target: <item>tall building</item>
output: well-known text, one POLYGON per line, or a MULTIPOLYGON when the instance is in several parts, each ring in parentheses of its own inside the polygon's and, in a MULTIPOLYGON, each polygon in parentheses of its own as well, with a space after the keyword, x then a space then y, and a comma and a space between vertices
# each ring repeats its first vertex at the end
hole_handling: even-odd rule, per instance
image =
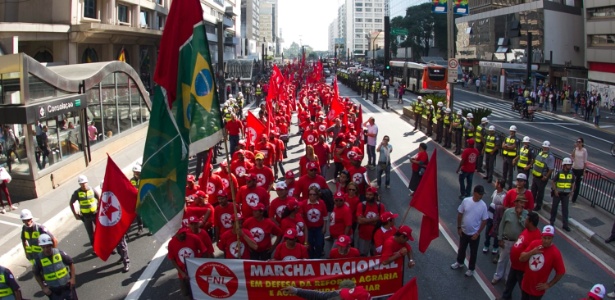
MULTIPOLYGON (((615 42, 615 15, 615 5, 611 2, 602 2, 594 0, 588 0, 584 2, 585 6, 585 35, 587 48, 585 52, 586 54, 586 66, 588 69, 588 81, 587 90, 601 93, 604 102, 605 96, 608 95, 610 100, 615 99, 615 55, 612 47, 615 42)), ((573 90, 583 90, 584 86, 580 85, 572 86, 573 90)))
MULTIPOLYGON (((200 0, 204 11, 204 19, 207 32, 212 33, 217 33, 216 25, 221 21, 224 31, 223 35, 224 51, 223 58, 225 60, 237 58, 240 54, 241 50, 240 35, 240 13, 241 15, 240 3, 236 0, 200 0)), ((213 64, 217 64, 218 58, 218 43, 216 34, 209 34, 208 39, 213 64)))
POLYGON ((277 35, 276 33, 279 26, 278 19, 278 0, 260 0, 260 25, 259 29, 261 38, 265 44, 267 48, 268 55, 279 54, 279 50, 276 44, 278 44, 277 39, 277 35))
MULTIPOLYGON (((378 31, 384 31, 384 22, 385 10, 389 0, 346 0, 346 42, 352 56, 357 58, 365 56, 365 51, 369 49, 372 42, 370 38, 370 33, 378 31)), ((384 45, 378 45, 382 47, 384 45)))
POLYGON ((346 5, 344 2, 338 9, 338 14, 337 18, 338 24, 337 23, 338 29, 338 37, 340 42, 341 42, 339 46, 343 51, 342 51, 337 55, 344 58, 346 58, 347 51, 348 49, 346 39, 347 30, 346 29, 346 5))
POLYGON ((428 2, 430 2, 430 0, 389 0, 390 14, 390 18, 392 19, 398 16, 405 17, 406 13, 408 7, 419 5, 428 2))
POLYGON ((253 59, 260 59, 262 40, 260 33, 260 0, 241 0, 241 27, 242 49, 242 56, 253 59))
POLYGON ((336 18, 329 24, 328 29, 328 51, 331 55, 335 52, 336 42, 337 42, 339 37, 338 26, 338 19, 336 18))

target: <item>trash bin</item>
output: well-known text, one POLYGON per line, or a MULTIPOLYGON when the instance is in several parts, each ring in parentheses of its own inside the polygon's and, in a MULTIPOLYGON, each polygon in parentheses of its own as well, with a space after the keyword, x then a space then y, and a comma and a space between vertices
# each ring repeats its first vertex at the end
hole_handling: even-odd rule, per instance
POLYGON ((571 109, 571 101, 567 99, 563 101, 562 112, 565 113, 570 113, 571 109))

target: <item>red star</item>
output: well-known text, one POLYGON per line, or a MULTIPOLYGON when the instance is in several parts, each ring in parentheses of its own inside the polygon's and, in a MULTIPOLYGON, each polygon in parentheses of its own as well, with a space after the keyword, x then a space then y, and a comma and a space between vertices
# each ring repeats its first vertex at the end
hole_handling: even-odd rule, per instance
POLYGON ((259 239, 260 237, 260 233, 261 232, 256 231, 252 232, 252 233, 255 239, 259 239))
POLYGON ((541 262, 540 263, 540 259, 539 257, 535 257, 534 259, 533 257, 533 260, 531 264, 535 267, 537 267, 541 262))
POLYGON ((248 202, 252 204, 257 204, 258 200, 258 199, 255 198, 257 197, 252 196, 248 198, 247 201, 248 202))
POLYGON ((101 214, 106 216, 108 220, 113 220, 112 215, 113 213, 118 211, 119 210, 110 203, 112 202, 103 202, 103 209, 101 214))
POLYGON ((314 212, 310 212, 308 216, 309 216, 310 220, 317 221, 318 219, 318 215, 315 213, 314 212))

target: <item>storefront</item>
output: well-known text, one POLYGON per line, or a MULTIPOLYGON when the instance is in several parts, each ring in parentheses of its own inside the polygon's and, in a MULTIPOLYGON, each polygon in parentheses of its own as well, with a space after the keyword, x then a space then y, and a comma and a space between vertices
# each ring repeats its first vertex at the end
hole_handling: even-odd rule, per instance
POLYGON ((25 54, 0 56, 0 121, 3 129, 0 138, 0 165, 10 170, 12 176, 11 193, 19 198, 35 198, 48 192, 91 165, 105 158, 106 153, 110 154, 146 134, 150 103, 148 95, 137 73, 130 65, 118 61, 47 67, 25 54))
MULTIPOLYGON (((479 64, 479 69, 478 73, 481 79, 481 85, 485 92, 503 98, 508 98, 508 92, 511 87, 517 88, 518 86, 522 86, 526 77, 526 72, 527 66, 524 64, 506 63, 486 61, 481 61, 479 64)), ((539 77, 544 78, 544 76, 535 71, 539 69, 537 64, 531 64, 533 82, 541 79, 539 77)))

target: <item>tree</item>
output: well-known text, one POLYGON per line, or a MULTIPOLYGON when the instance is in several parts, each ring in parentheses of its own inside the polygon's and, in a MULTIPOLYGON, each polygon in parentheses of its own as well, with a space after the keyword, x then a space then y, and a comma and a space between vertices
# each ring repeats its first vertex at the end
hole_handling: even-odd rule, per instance
POLYGON ((392 27, 401 25, 403 28, 407 28, 409 33, 405 41, 400 44, 404 47, 412 47, 413 60, 419 60, 421 56, 428 56, 431 42, 433 39, 435 46, 441 50, 446 50, 447 46, 446 25, 447 25, 446 14, 438 14, 432 13, 432 4, 429 2, 415 6, 407 7, 406 16, 400 21, 397 17, 392 20, 392 27))

